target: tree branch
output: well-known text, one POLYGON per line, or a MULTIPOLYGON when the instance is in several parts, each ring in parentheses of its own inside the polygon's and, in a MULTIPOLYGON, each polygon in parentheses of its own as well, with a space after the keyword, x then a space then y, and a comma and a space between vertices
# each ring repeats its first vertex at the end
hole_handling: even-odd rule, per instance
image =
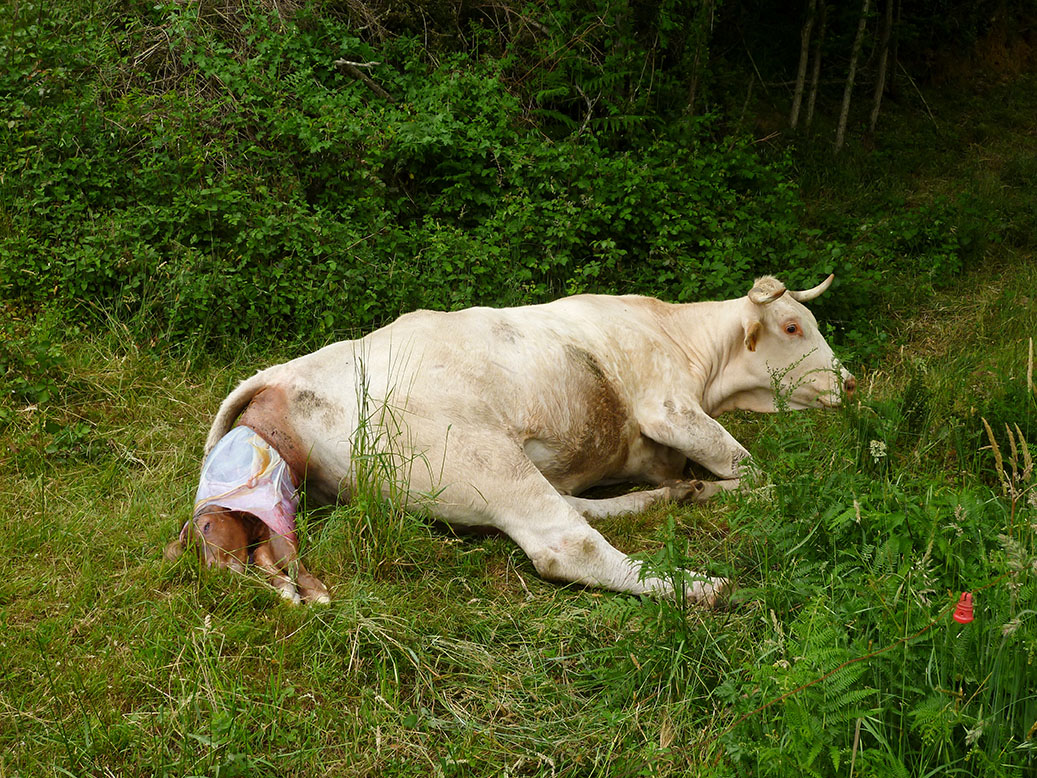
POLYGON ((344 59, 337 59, 332 63, 344 73, 360 81, 375 94, 385 100, 391 103, 395 103, 394 98, 383 88, 361 69, 364 68, 369 69, 382 64, 378 62, 354 62, 344 59))

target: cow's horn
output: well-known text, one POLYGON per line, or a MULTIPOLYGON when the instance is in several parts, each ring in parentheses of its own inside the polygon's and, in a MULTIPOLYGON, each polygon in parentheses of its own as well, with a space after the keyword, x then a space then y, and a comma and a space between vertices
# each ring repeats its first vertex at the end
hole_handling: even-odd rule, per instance
POLYGON ((820 284, 810 289, 801 291, 790 291, 789 293, 792 298, 800 302, 805 302, 814 299, 827 290, 833 281, 835 276, 831 274, 820 284))
POLYGON ((765 277, 757 280, 756 285, 749 291, 748 296, 751 302, 758 305, 764 305, 770 303, 779 298, 787 291, 784 285, 772 277, 765 277))

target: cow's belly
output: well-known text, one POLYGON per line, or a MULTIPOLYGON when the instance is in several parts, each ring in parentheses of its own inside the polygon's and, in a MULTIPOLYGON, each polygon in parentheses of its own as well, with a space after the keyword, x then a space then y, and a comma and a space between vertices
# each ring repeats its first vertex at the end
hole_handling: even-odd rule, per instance
POLYGON ((592 487, 625 482, 658 484, 683 478, 687 460, 680 452, 637 434, 623 444, 611 449, 597 447, 581 452, 566 451, 548 441, 537 438, 526 439, 523 450, 540 472, 562 493, 577 495, 592 487))
POLYGON ((563 493, 577 495, 594 486, 626 482, 659 484, 667 481, 680 479, 683 475, 687 460, 682 454, 643 436, 631 420, 616 429, 578 436, 569 437, 570 445, 555 436, 530 437, 523 441, 523 450, 537 468, 557 490, 563 493))
POLYGON ((581 447, 572 443, 545 436, 526 438, 522 446, 525 453, 535 466, 559 492, 566 494, 578 494, 590 487, 613 480, 621 468, 627 449, 627 442, 616 439, 615 445, 585 445, 581 447))
POLYGON ((683 478, 688 459, 678 451, 639 434, 636 441, 631 445, 627 460, 614 480, 658 484, 683 478))

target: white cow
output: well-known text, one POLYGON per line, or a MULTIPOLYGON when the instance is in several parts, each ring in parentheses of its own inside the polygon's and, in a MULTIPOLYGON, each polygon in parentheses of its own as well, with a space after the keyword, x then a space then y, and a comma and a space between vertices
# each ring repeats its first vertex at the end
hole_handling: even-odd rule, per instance
MULTIPOLYGON (((839 405, 843 394, 854 391, 854 378, 840 366, 803 302, 822 294, 833 279, 804 292, 789 291, 773 277, 763 277, 743 299, 679 305, 639 296, 580 295, 541 305, 499 309, 481 307, 452 312, 415 311, 359 340, 340 342, 259 373, 240 384, 222 403, 206 441, 206 454, 238 420, 257 431, 278 450, 305 485, 310 503, 348 499, 354 480, 353 456, 359 445, 391 458, 410 507, 426 509, 454 526, 497 528, 519 543, 543 578, 629 592, 671 592, 669 582, 642 574, 639 564, 609 544, 587 519, 637 511, 661 499, 701 499, 737 485, 748 451, 713 418, 728 409, 775 410, 775 375, 791 409, 839 405), (576 496, 593 486, 619 482, 645 482, 657 487, 599 501, 576 496), (722 480, 711 483, 686 479, 688 459, 706 467, 722 480)), ((700 577, 686 589, 689 599, 710 605, 727 590, 725 579, 700 577)))

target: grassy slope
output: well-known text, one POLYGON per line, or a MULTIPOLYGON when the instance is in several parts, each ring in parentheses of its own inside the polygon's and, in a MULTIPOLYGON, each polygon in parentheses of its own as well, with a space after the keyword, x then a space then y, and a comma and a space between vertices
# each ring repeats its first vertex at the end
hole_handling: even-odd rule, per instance
MULTIPOLYGON (((203 574, 189 561, 163 563, 159 550, 178 528, 193 491, 199 450, 212 409, 235 380, 269 357, 218 367, 169 362, 110 323, 91 336, 61 338, 69 362, 60 397, 41 408, 19 408, 1 437, 0 556, 6 560, 0 586, 0 775, 115 774, 295 775, 686 774, 720 762, 719 773, 828 774, 895 774, 898 762, 914 772, 1022 775, 1030 706, 1015 714, 1033 691, 1025 660, 1035 652, 1033 582, 995 539, 1008 525, 1007 502, 993 499, 991 457, 981 453, 979 414, 1029 427, 1033 401, 1009 390, 1025 381, 1026 339, 1037 331, 1032 298, 1037 273, 1028 258, 994 246, 988 266, 962 277, 960 286, 890 311, 890 352, 882 362, 861 366, 863 408, 845 413, 731 419, 732 426, 780 487, 702 510, 661 509, 602 530, 629 552, 668 548, 700 568, 733 572, 743 585, 742 602, 729 612, 681 615, 653 602, 544 584, 517 548, 503 538, 461 538, 383 510, 381 530, 356 533, 364 518, 348 510, 313 519, 307 531, 306 558, 333 590, 329 608, 290 609, 255 580, 203 574), (755 715, 718 741, 713 737, 754 708, 852 658, 908 635, 942 613, 951 590, 993 582, 972 633, 953 633, 945 617, 922 638, 869 662, 755 715), (910 427, 902 399, 913 379, 928 394, 923 419, 910 427), (890 441, 887 458, 872 461, 866 446, 877 438, 890 441), (858 535, 830 513, 837 508, 857 517, 858 535), (1023 627, 1007 638, 999 630, 1016 617, 1023 627)), ((1007 131, 963 146, 958 169, 944 179, 920 168, 925 187, 977 186, 997 163, 1020 166, 1035 158, 1033 134, 1011 122, 1007 131)), ((1013 530, 1029 560, 1034 554, 1032 509, 1021 502, 1013 530)))

